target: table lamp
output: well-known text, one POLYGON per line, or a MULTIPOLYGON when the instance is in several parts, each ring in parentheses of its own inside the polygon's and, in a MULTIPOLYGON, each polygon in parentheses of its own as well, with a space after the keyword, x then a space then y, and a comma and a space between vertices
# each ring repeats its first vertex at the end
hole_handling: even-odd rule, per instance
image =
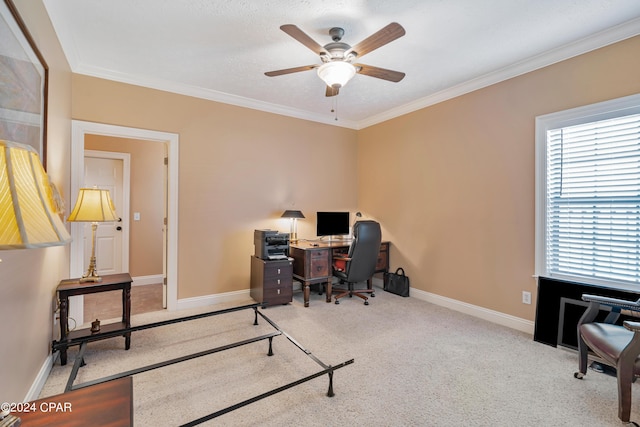
POLYGON ((95 251, 96 233, 99 222, 109 222, 118 221, 118 217, 115 213, 109 190, 94 188, 81 188, 75 205, 67 220, 70 222, 92 222, 92 237, 91 256, 87 272, 81 277, 80 282, 100 282, 101 278, 97 272, 95 251))
POLYGON ((298 241, 297 234, 297 218, 305 218, 302 212, 298 210, 285 210, 281 217, 284 218, 290 218, 291 223, 290 226, 290 242, 294 243, 298 241))
MULTIPOLYGON (((31 146, 7 141, 0 140, 0 249, 4 250, 38 248, 64 245, 72 240, 59 216, 53 197, 53 190, 36 151, 31 146)), ((17 426, 21 424, 20 418, 10 413, 9 408, 4 407, 0 409, 0 426, 17 426)))
POLYGON ((71 241, 70 236, 58 214, 53 198, 53 190, 36 151, 31 146, 0 140, 0 249, 4 250, 46 247, 64 245, 71 241))

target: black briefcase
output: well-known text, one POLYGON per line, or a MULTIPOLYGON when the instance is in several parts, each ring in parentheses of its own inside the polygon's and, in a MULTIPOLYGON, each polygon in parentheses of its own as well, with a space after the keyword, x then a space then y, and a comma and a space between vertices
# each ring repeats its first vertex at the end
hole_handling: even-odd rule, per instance
POLYGON ((409 277, 406 276, 403 268, 398 268, 395 273, 384 273, 384 279, 383 290, 405 297, 409 297, 409 292, 410 284, 409 277))

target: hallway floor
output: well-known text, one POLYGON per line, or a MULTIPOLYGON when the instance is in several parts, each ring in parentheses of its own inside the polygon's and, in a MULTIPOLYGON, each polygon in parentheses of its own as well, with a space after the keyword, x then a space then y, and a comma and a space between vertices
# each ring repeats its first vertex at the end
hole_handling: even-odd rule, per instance
MULTIPOLYGON (((122 306, 121 291, 110 291, 85 295, 84 300, 84 320, 86 324, 96 319, 104 320, 118 318, 122 317, 122 306)), ((131 315, 155 311, 163 310, 162 303, 162 284, 152 284, 150 285, 132 286, 131 291, 131 315)))

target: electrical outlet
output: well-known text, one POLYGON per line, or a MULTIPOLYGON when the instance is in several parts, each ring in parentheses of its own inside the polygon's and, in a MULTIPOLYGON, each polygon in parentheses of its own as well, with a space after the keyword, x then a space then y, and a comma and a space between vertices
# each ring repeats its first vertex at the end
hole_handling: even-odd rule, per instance
POLYGON ((527 291, 523 291, 522 294, 522 303, 525 304, 531 304, 531 293, 527 291))

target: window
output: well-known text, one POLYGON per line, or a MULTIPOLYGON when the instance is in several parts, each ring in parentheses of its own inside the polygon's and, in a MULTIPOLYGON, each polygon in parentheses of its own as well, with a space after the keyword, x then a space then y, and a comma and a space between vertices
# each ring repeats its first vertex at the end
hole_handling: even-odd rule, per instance
POLYGON ((626 288, 640 286, 640 94, 625 98, 538 117, 536 123, 536 274, 547 277, 626 288))

